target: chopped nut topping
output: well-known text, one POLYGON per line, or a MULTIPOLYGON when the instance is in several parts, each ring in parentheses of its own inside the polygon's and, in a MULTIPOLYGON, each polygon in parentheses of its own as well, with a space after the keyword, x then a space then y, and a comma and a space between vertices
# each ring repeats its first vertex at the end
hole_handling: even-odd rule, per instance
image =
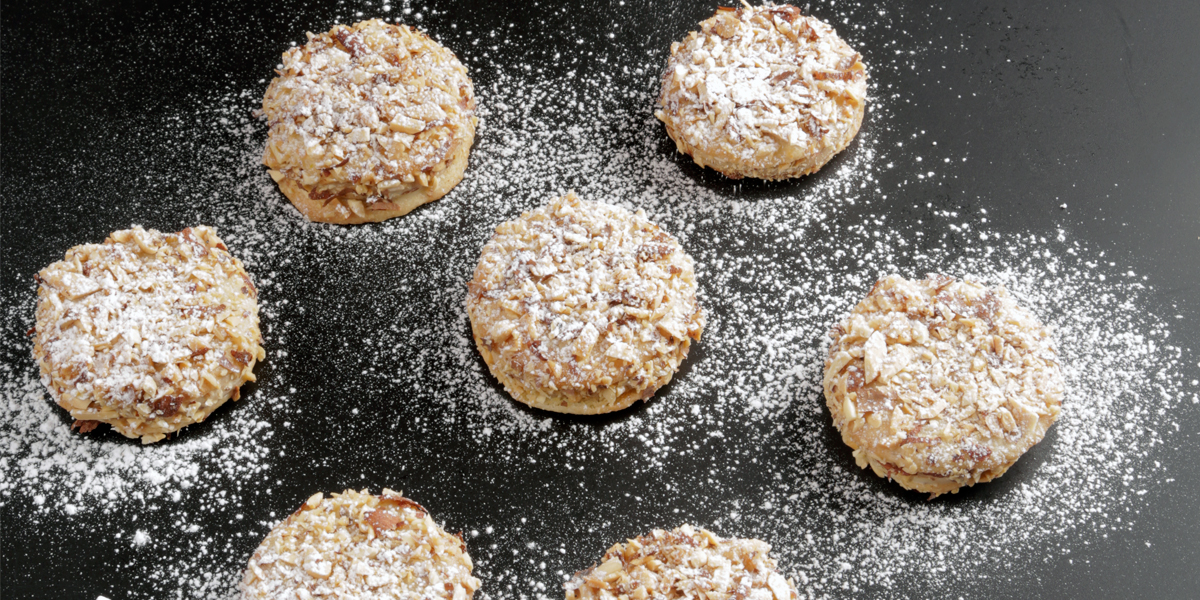
POLYGON ((692 339, 699 340, 705 322, 696 298, 693 263, 674 238, 647 220, 643 212, 632 213, 610 205, 581 201, 572 193, 500 226, 484 249, 469 288, 466 302, 477 346, 494 374, 517 400, 557 412, 594 413, 620 409, 650 395, 669 380, 686 355, 692 339))
POLYGON ((878 475, 896 480, 904 487, 938 495, 1001 476, 1027 450, 1041 440, 1060 412, 1064 389, 1060 367, 1049 334, 1031 313, 1017 305, 1003 288, 991 289, 976 283, 933 275, 922 281, 909 281, 894 275, 879 280, 868 295, 831 334, 834 339, 825 365, 824 386, 827 403, 836 425, 862 468, 871 467, 878 475))
POLYGON ((791 600, 799 597, 792 582, 776 572, 776 561, 769 556, 770 546, 762 541, 751 539, 723 539, 709 531, 684 525, 672 531, 655 530, 648 534, 611 547, 604 556, 600 565, 578 573, 564 585, 566 600, 635 598, 641 599, 704 600, 742 598, 758 600, 791 600))
POLYGON ((473 564, 460 537, 448 534, 431 519, 420 505, 388 489, 379 497, 364 491, 347 490, 328 498, 316 493, 295 513, 272 530, 253 554, 239 587, 242 600, 317 597, 356 598, 395 598, 399 600, 424 600, 428 598, 468 600, 480 586, 480 581, 471 575, 473 564))
POLYGON ((69 250, 64 259, 40 271, 34 352, 44 382, 56 402, 82 423, 80 431, 91 431, 97 422, 108 423, 121 434, 150 443, 164 439, 166 434, 202 420, 231 397, 236 399, 241 384, 255 379, 252 367, 266 356, 261 344, 256 296, 240 261, 230 255, 212 228, 200 226, 169 235, 138 227, 112 233, 104 243, 78 246, 69 250))
POLYGON ((814 172, 850 143, 862 123, 866 98, 866 71, 859 57, 827 24, 815 18, 801 15, 799 9, 788 4, 719 10, 681 43, 673 43, 655 114, 664 124, 681 152, 692 155, 696 162, 736 179, 745 176, 767 179, 784 179, 814 172))
POLYGON ((446 193, 462 176, 461 167, 447 170, 454 163, 465 163, 477 122, 472 82, 454 54, 424 34, 409 27, 370 20, 350 26, 337 25, 327 33, 312 35, 305 45, 288 50, 283 56, 283 68, 265 92, 263 107, 270 129, 263 161, 289 198, 298 190, 306 200, 337 204, 343 223, 368 221, 368 211, 388 210, 377 203, 399 203, 407 206, 415 196, 446 193))

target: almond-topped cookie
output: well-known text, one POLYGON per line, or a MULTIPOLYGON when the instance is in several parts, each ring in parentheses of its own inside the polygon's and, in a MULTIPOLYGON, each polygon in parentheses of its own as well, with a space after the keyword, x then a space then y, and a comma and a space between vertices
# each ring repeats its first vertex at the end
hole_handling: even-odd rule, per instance
POLYGON ((438 526, 423 507, 399 493, 385 488, 380 496, 350 490, 327 497, 320 493, 314 494, 296 512, 272 529, 251 557, 239 587, 241 600, 311 600, 317 598, 419 600, 470 600, 481 584, 471 573, 474 566, 460 535, 451 535, 438 526))
POLYGON ((240 261, 230 254, 213 229, 199 225, 170 235, 138 227, 113 233, 102 243, 71 247, 64 259, 39 271, 34 348, 42 379, 55 401, 76 419, 76 426, 85 431, 105 422, 127 437, 140 437, 143 443, 155 442, 187 425, 201 421, 229 399, 239 397, 241 384, 255 380, 253 365, 265 357, 259 327, 257 292, 240 261))
POLYGON ((636 214, 612 205, 583 201, 571 193, 499 226, 485 247, 468 288, 466 304, 476 345, 492 372, 514 398, 533 407, 562 413, 595 414, 618 410, 649 397, 670 380, 689 351, 691 341, 700 339, 705 321, 697 300, 693 261, 674 238, 649 221, 640 209, 636 214))
POLYGON ((776 561, 769 556, 770 546, 761 540, 732 538, 724 539, 709 531, 685 525, 671 531, 655 530, 648 534, 611 547, 597 565, 578 573, 564 585, 566 600, 616 599, 645 600, 702 600, 743 598, 749 600, 791 600, 799 597, 793 583, 777 572, 776 561))
POLYGON ((418 30, 371 19, 351 26, 336 25, 327 33, 310 35, 307 43, 284 52, 281 69, 266 91, 262 110, 270 126, 263 162, 284 193, 309 220, 345 224, 375 222, 406 214, 420 205, 443 197, 462 179, 477 124, 472 82, 454 54, 418 30))
POLYGON ((860 128, 865 111, 867 75, 859 54, 841 40, 831 26, 813 17, 802 15, 799 9, 787 4, 720 9, 681 42, 673 43, 655 112, 682 153, 690 154, 698 165, 710 167, 731 178, 785 179, 813 173, 849 144, 860 128))
POLYGON ((861 303, 833 331, 823 382, 827 404, 837 427, 860 467, 870 466, 877 475, 893 479, 906 488, 939 495, 1002 476, 1030 447, 1040 441, 1059 415, 1065 387, 1050 335, 1031 312, 1016 304, 1005 290, 939 275, 915 282, 893 275, 879 280, 861 303))

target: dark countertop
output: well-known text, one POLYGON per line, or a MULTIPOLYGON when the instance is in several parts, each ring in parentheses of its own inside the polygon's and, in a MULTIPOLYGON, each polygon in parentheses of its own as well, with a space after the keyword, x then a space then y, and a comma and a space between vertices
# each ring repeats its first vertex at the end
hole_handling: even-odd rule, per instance
POLYGON ((7 2, 1 18, 0 141, 4 398, 0 597, 190 597, 227 587, 267 529, 318 490, 401 488, 465 538, 490 597, 559 596, 560 575, 584 568, 620 539, 686 521, 729 535, 755 535, 774 544, 782 568, 815 594, 835 597, 1186 598, 1200 590, 1200 355, 1200 7, 1193 2, 1118 2, 1042 7, 1016 1, 944 7, 810 4, 801 8, 829 21, 862 53, 872 76, 872 109, 856 144, 817 175, 786 183, 732 182, 689 164, 648 114, 668 47, 713 11, 711 3, 625 1, 587 4, 446 2, 404 5, 308 3, 7 2), (1003 479, 932 503, 858 470, 827 420, 820 396, 820 337, 884 269, 923 272, 944 265, 1010 282, 1058 327, 1073 388, 1065 403, 1079 423, 1061 424, 1003 479), (697 260, 710 327, 673 383, 649 403, 603 418, 558 417, 514 407, 476 358, 461 307, 463 285, 492 226, 570 187, 596 195, 611 188, 677 233, 697 260), (170 231, 198 223, 214 224, 261 285, 267 358, 243 399, 163 444, 145 449, 103 428, 75 444, 64 410, 20 408, 40 401, 25 331, 32 323, 33 274, 76 244, 95 242, 133 223, 170 231), (305 225, 252 161, 266 128, 250 116, 283 49, 360 12, 417 24, 457 53, 472 73, 484 118, 466 180, 452 195, 397 222, 346 229, 305 225), (55 454, 112 469, 114 497, 96 496, 102 485, 47 462, 55 454), (1111 441, 1113 464, 1070 465, 1063 458, 1103 458, 1111 441), (159 481, 146 472, 176 468, 159 481))

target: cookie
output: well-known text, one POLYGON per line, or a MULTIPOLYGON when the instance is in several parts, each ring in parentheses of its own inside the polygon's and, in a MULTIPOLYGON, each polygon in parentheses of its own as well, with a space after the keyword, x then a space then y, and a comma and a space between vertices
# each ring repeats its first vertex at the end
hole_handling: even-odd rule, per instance
POLYGON ((791 600, 799 597, 793 583, 776 571, 776 561, 769 556, 770 545, 755 539, 723 539, 709 531, 685 525, 671 531, 655 530, 648 534, 611 547, 598 565, 578 573, 564 584, 566 600, 605 599, 636 599, 709 600, 715 598, 743 598, 757 600, 791 600))
POLYGON ((103 422, 127 437, 140 437, 143 443, 156 442, 187 425, 201 421, 229 399, 238 399, 242 383, 255 380, 253 367, 266 356, 261 344, 256 290, 240 261, 232 257, 213 229, 201 225, 170 235, 137 227, 112 233, 103 243, 75 246, 60 260, 39 272, 33 352, 44 382, 55 401, 76 419, 75 426, 86 432, 103 422))
POLYGON ((864 300, 830 334, 833 339, 825 365, 823 388, 833 420, 860 467, 870 466, 877 475, 895 480, 905 488, 930 493, 931 498, 1001 476, 1031 447, 1040 441, 1059 415, 1065 388, 1060 366, 1050 335, 1032 313, 1018 305, 1005 290, 935 274, 914 282, 894 275, 879 280, 864 300))
POLYGON ((343 224, 375 222, 399 216, 447 194, 463 177, 477 122, 472 81, 455 55, 423 33, 407 27, 370 19, 352 26, 336 25, 327 33, 309 36, 308 43, 284 52, 281 69, 266 90, 262 110, 270 125, 263 162, 283 193, 309 220, 343 224))
POLYGON ((655 112, 680 152, 689 154, 699 166, 712 168, 730 178, 786 179, 814 173, 852 141, 863 121, 866 99, 866 71, 859 55, 837 36, 832 27, 816 18, 803 15, 792 5, 746 6, 742 8, 719 8, 713 17, 700 23, 701 31, 691 33, 681 42, 673 43, 655 112))
POLYGON ((648 399, 672 377, 687 354, 692 340, 699 340, 705 321, 697 300, 693 261, 671 236, 649 221, 641 210, 635 213, 607 204, 582 201, 572 193, 498 227, 484 249, 468 288, 466 305, 475 342, 489 369, 515 399, 536 408, 562 413, 595 414, 623 409, 639 399, 648 399))
POLYGON ((315 598, 386 598, 398 600, 419 600, 436 599, 469 600, 480 586, 480 581, 471 575, 473 564, 460 535, 450 535, 435 523, 424 508, 394 491, 384 489, 380 496, 349 490, 328 498, 318 493, 309 498, 299 510, 273 528, 253 554, 239 586, 240 599, 307 600, 315 598))

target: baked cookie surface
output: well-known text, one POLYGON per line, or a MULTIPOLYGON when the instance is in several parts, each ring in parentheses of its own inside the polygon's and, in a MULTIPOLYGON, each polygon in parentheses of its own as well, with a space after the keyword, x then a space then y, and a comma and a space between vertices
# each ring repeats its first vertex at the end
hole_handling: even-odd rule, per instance
POLYGON ((636 214, 612 205, 582 201, 572 193, 499 226, 484 248, 467 290, 466 307, 476 345, 492 373, 515 399, 533 407, 562 413, 595 414, 619 410, 650 396, 669 381, 686 356, 692 340, 699 340, 705 321, 697 300, 693 261, 674 238, 649 221, 640 209, 636 214))
POLYGON ((1017 305, 1005 290, 937 275, 913 282, 894 275, 880 280, 833 332, 822 385, 833 420, 860 467, 870 466, 877 475, 893 479, 906 488, 937 495, 957 492, 961 487, 992 480, 1007 471, 1021 455, 1040 440, 1059 415, 1064 389, 1061 369, 1049 333, 1029 311, 1017 305))
POLYGON ((479 580, 472 576, 473 564, 461 536, 446 533, 421 505, 385 488, 380 496, 349 490, 327 498, 319 493, 313 495, 293 514, 273 528, 253 554, 239 586, 240 599, 309 600, 313 598, 423 600, 432 599, 469 600, 480 586, 479 580))
POLYGON ((309 220, 345 224, 376 222, 405 214, 448 193, 463 177, 477 122, 472 82, 454 54, 418 30, 371 19, 351 26, 336 25, 327 33, 309 36, 308 43, 284 52, 281 69, 265 93, 262 111, 268 120, 269 132, 263 162, 282 191, 309 220))
POLYGON ((649 534, 610 547, 598 565, 578 573, 564 584, 565 598, 569 600, 629 598, 636 599, 708 600, 714 598, 744 598, 748 600, 789 600, 799 597, 792 582, 777 572, 775 560, 769 556, 770 545, 755 539, 723 539, 709 531, 684 525, 672 531, 655 530, 649 534))
POLYGON ((199 225, 170 235, 138 227, 112 233, 103 243, 75 246, 59 261, 40 271, 33 352, 44 382, 55 401, 77 420, 76 425, 87 432, 102 421, 127 437, 140 437, 143 443, 153 443, 187 425, 201 421, 227 400, 239 398, 241 384, 255 380, 253 365, 265 357, 259 328, 257 292, 239 260, 232 257, 213 229, 199 225))
POLYGON ((849 144, 861 126, 866 104, 866 71, 859 55, 837 36, 832 27, 816 18, 803 15, 792 5, 767 5, 755 7, 721 8, 682 42, 673 42, 655 111, 681 152, 691 155, 697 164, 713 168, 731 178, 787 179, 813 173, 849 144))

